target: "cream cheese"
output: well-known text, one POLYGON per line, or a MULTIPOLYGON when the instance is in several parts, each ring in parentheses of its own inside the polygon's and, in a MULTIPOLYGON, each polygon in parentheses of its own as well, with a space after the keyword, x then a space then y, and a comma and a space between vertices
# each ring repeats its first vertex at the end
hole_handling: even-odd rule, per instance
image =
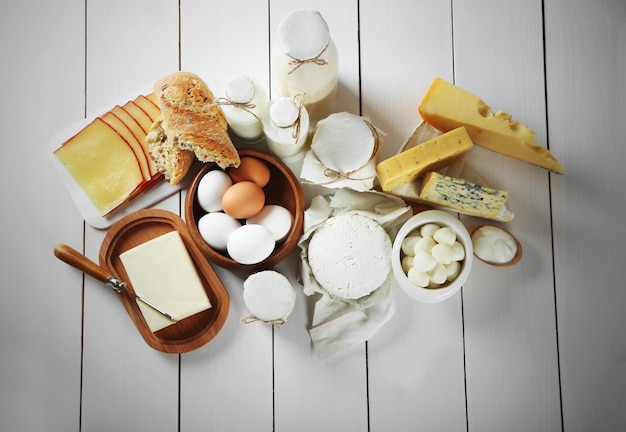
POLYGON ((517 245, 514 238, 504 230, 494 226, 482 226, 475 231, 472 235, 472 241, 474 249, 474 253, 477 257, 486 262, 498 264, 504 264, 512 261, 515 257, 517 253, 517 245))

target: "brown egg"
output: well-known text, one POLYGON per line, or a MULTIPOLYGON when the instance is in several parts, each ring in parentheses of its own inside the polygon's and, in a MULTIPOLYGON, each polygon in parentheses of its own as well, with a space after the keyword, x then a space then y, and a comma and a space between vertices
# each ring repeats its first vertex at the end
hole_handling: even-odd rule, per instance
POLYGON ((229 168, 227 172, 230 176, 233 182, 252 181, 262 188, 268 184, 270 177, 270 171, 267 165, 262 160, 249 156, 247 157, 241 157, 239 167, 235 168, 229 168))
POLYGON ((222 206, 225 213, 237 219, 245 219, 253 216, 260 212, 265 203, 265 194, 261 187, 251 181, 240 181, 230 186, 222 196, 222 206))

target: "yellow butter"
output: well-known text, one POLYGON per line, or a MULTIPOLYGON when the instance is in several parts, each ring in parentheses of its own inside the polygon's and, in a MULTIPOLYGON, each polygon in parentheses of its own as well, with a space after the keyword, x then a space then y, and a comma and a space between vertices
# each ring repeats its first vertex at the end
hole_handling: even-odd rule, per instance
POLYGON ((535 141, 535 132, 525 125, 512 119, 511 115, 501 111, 493 113, 490 107, 477 96, 440 78, 435 78, 420 105, 418 110, 423 119, 434 127, 444 132, 463 126, 466 128, 474 144, 505 155, 542 167, 555 172, 561 173, 566 170, 551 153, 535 141))
MULTIPOLYGON (((194 314, 210 308, 211 305, 199 275, 182 239, 177 231, 171 231, 139 245, 120 254, 120 259, 128 275, 132 288, 137 294, 157 307, 173 316, 179 321, 194 314)), ((138 305, 152 332, 157 331, 172 324, 170 320, 138 300, 138 305)))
POLYGON ((101 215, 106 215, 126 201, 131 194, 142 184, 144 177, 134 152, 127 142, 112 128, 101 119, 97 118, 53 152, 82 189, 101 215))
POLYGON ((508 192, 488 187, 462 179, 443 175, 436 172, 429 172, 424 177, 419 195, 421 201, 447 208, 466 214, 505 221, 513 220, 513 213, 508 210, 505 205, 508 199, 508 192))
POLYGON ((464 127, 459 127, 402 152, 379 163, 376 168, 380 184, 384 191, 389 191, 412 181, 427 172, 438 170, 459 160, 472 148, 473 143, 464 127))

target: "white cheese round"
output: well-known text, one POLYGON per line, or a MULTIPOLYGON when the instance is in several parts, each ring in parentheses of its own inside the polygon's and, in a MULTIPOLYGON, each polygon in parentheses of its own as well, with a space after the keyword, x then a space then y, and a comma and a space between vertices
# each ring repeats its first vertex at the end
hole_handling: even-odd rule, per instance
POLYGON ((388 235, 381 225, 367 217, 356 214, 341 214, 328 219, 311 237, 308 250, 308 261, 313 275, 319 284, 332 295, 344 299, 357 299, 367 295, 382 285, 388 277, 391 267, 390 259, 392 244, 388 235))
POLYGON ((291 313, 294 307, 296 298, 296 292, 290 281, 282 274, 272 270, 267 270, 252 274, 243 283, 244 290, 243 295, 244 302, 248 310, 251 314, 253 318, 270 323, 274 323, 285 322, 291 313))

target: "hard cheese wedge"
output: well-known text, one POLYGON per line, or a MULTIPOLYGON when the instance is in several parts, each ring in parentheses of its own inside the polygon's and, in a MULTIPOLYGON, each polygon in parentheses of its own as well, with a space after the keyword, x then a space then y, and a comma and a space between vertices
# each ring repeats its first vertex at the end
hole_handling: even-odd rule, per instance
POLYGON ((101 215, 105 216, 122 204, 143 184, 144 177, 134 152, 127 142, 112 128, 100 118, 97 118, 53 152, 87 196, 101 215))
POLYGON ((462 213, 482 217, 504 221, 511 221, 514 215, 505 206, 508 197, 508 192, 486 187, 478 183, 474 183, 463 179, 451 177, 434 172, 429 172, 424 177, 419 195, 421 201, 452 209, 462 213))
MULTIPOLYGON (((171 231, 120 254, 120 259, 128 275, 133 289, 137 294, 174 317, 179 321, 194 314, 210 308, 211 305, 199 275, 182 239, 177 231, 171 231)), ((155 332, 172 324, 170 320, 141 302, 137 303, 151 331, 155 332)))
POLYGON ((376 167, 379 181, 384 191, 389 191, 414 180, 429 171, 436 171, 461 159, 473 146, 472 140, 464 127, 459 127, 402 152, 379 163, 376 167))
POLYGON ((512 119, 511 115, 501 111, 493 113, 490 107, 477 96, 450 83, 440 78, 435 78, 420 105, 419 112, 423 119, 434 127, 444 132, 451 130, 460 126, 465 126, 474 144, 484 147, 488 149, 547 169, 561 174, 565 169, 549 151, 538 144, 535 139, 535 133, 528 127, 512 119))

